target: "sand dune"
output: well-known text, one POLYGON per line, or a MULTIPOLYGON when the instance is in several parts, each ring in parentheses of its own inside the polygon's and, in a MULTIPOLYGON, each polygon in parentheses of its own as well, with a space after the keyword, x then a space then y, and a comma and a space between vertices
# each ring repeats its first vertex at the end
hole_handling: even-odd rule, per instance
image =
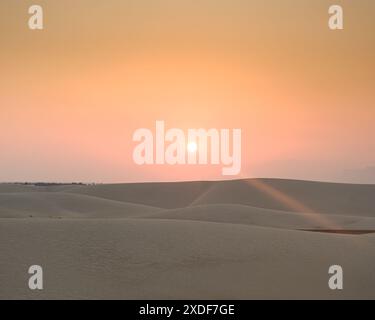
POLYGON ((68 185, 45 187, 41 187, 17 185, 0 185, 0 192, 59 192, 65 192, 89 195, 101 198, 164 208, 179 208, 191 205, 214 204, 240 204, 271 209, 296 212, 301 212, 301 207, 307 211, 335 214, 342 214, 370 216, 374 216, 375 200, 375 185, 346 184, 277 179, 246 179, 242 180, 201 182, 149 183, 111 184, 93 185, 68 185))
POLYGON ((252 179, 235 181, 101 185, 30 186, 20 185, 0 185, 0 299, 26 298, 31 299, 47 298, 80 299, 112 298, 121 299, 209 299, 302 298, 344 299, 349 298, 375 298, 375 234, 342 234, 301 231, 301 229, 322 230, 331 229, 360 230, 375 230, 375 185, 353 185, 271 179, 252 179), (43 265, 46 286, 43 291, 37 292, 27 289, 27 268, 33 264, 43 265), (328 287, 328 267, 339 263, 344 269, 344 291, 331 291, 328 287))
POLYGON ((164 208, 174 208, 185 207, 191 203, 211 186, 213 182, 180 182, 178 183, 143 183, 121 184, 106 185, 84 186, 72 186, 69 190, 69 192, 89 195, 113 200, 129 202, 164 208))
POLYGON ((61 192, 19 192, 15 193, 0 193, 0 218, 40 217, 69 218, 124 218, 134 215, 158 211, 161 209, 144 205, 121 202, 83 195, 72 194, 61 192))
POLYGON ((345 184, 275 179, 250 179, 244 180, 223 182, 212 185, 210 189, 194 201, 194 205, 201 204, 226 203, 243 204, 257 207, 296 212, 307 211, 334 214, 342 214, 370 216, 375 216, 375 185, 367 185, 345 184))
POLYGON ((371 216, 375 216, 374 210, 375 206, 375 185, 346 184, 277 179, 249 179, 243 180, 208 182, 128 184, 85 186, 74 186, 70 188, 69 192, 88 194, 99 197, 166 208, 178 208, 190 205, 215 204, 240 204, 271 209, 296 212, 307 211, 334 214, 341 214, 371 216))
POLYGON ((5 220, 0 225, 0 250, 2 257, 0 298, 72 298, 181 299, 204 298, 208 299, 293 298, 375 298, 375 278, 373 273, 375 265, 375 236, 345 236, 281 230, 229 224, 186 221, 125 219, 119 220, 63 220, 58 222, 48 219, 23 221, 17 220, 5 220), (45 291, 32 292, 25 287, 27 266, 37 262, 45 268, 45 291), (333 264, 341 264, 348 273, 344 291, 338 292, 329 290, 327 285, 328 267, 333 264))
POLYGON ((358 216, 338 215, 329 215, 314 213, 299 213, 260 208, 242 205, 224 204, 218 204, 214 205, 190 206, 185 208, 166 210, 152 213, 140 216, 143 218, 162 219, 186 220, 241 224, 276 228, 293 229, 323 229, 327 228, 348 229, 361 229, 366 228, 375 229, 375 218, 371 218, 358 216))

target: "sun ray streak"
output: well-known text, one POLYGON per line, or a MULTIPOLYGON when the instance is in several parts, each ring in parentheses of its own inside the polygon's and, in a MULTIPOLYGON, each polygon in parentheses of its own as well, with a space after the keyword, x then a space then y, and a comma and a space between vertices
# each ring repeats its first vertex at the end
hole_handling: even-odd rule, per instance
POLYGON ((321 227, 329 229, 337 229, 339 226, 326 216, 318 212, 311 208, 294 198, 282 192, 276 188, 270 185, 259 179, 250 179, 245 181, 255 188, 281 203, 295 212, 301 215, 308 220, 310 220, 316 223, 321 227))

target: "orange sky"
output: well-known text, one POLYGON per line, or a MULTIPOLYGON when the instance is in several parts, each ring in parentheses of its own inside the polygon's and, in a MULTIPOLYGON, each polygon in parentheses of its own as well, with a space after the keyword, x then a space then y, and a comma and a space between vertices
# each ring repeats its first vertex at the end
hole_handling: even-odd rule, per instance
POLYGON ((212 179, 222 179, 220 168, 213 166, 138 166, 133 163, 132 154, 135 144, 132 140, 133 131, 142 127, 153 129, 156 120, 164 120, 168 128, 242 128, 242 171, 240 177, 273 177, 341 181, 368 182, 362 173, 375 165, 375 59, 375 1, 335 1, 344 7, 345 30, 332 32, 327 26, 329 1, 228 0, 176 1, 169 0, 103 1, 76 0, 44 1, 2 0, 0 4, 0 151, 0 181, 86 181, 109 182, 212 179), (40 4, 44 7, 45 30, 33 32, 27 28, 28 8, 30 4, 40 4))

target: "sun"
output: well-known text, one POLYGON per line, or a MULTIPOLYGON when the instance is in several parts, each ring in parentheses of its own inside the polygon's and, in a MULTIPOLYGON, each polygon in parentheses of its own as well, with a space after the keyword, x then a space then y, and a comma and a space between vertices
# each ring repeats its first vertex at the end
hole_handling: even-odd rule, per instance
POLYGON ((197 143, 195 142, 190 142, 187 144, 187 148, 188 152, 193 153, 195 153, 197 150, 197 143))

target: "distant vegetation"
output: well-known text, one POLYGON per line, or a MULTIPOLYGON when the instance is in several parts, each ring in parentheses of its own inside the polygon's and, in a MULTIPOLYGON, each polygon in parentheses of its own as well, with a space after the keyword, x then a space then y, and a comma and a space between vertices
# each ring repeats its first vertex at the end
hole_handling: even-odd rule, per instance
POLYGON ((76 185, 85 186, 90 185, 94 185, 97 183, 87 183, 77 182, 65 183, 47 182, 14 182, 8 184, 23 185, 38 186, 42 187, 51 186, 63 186, 76 185))

